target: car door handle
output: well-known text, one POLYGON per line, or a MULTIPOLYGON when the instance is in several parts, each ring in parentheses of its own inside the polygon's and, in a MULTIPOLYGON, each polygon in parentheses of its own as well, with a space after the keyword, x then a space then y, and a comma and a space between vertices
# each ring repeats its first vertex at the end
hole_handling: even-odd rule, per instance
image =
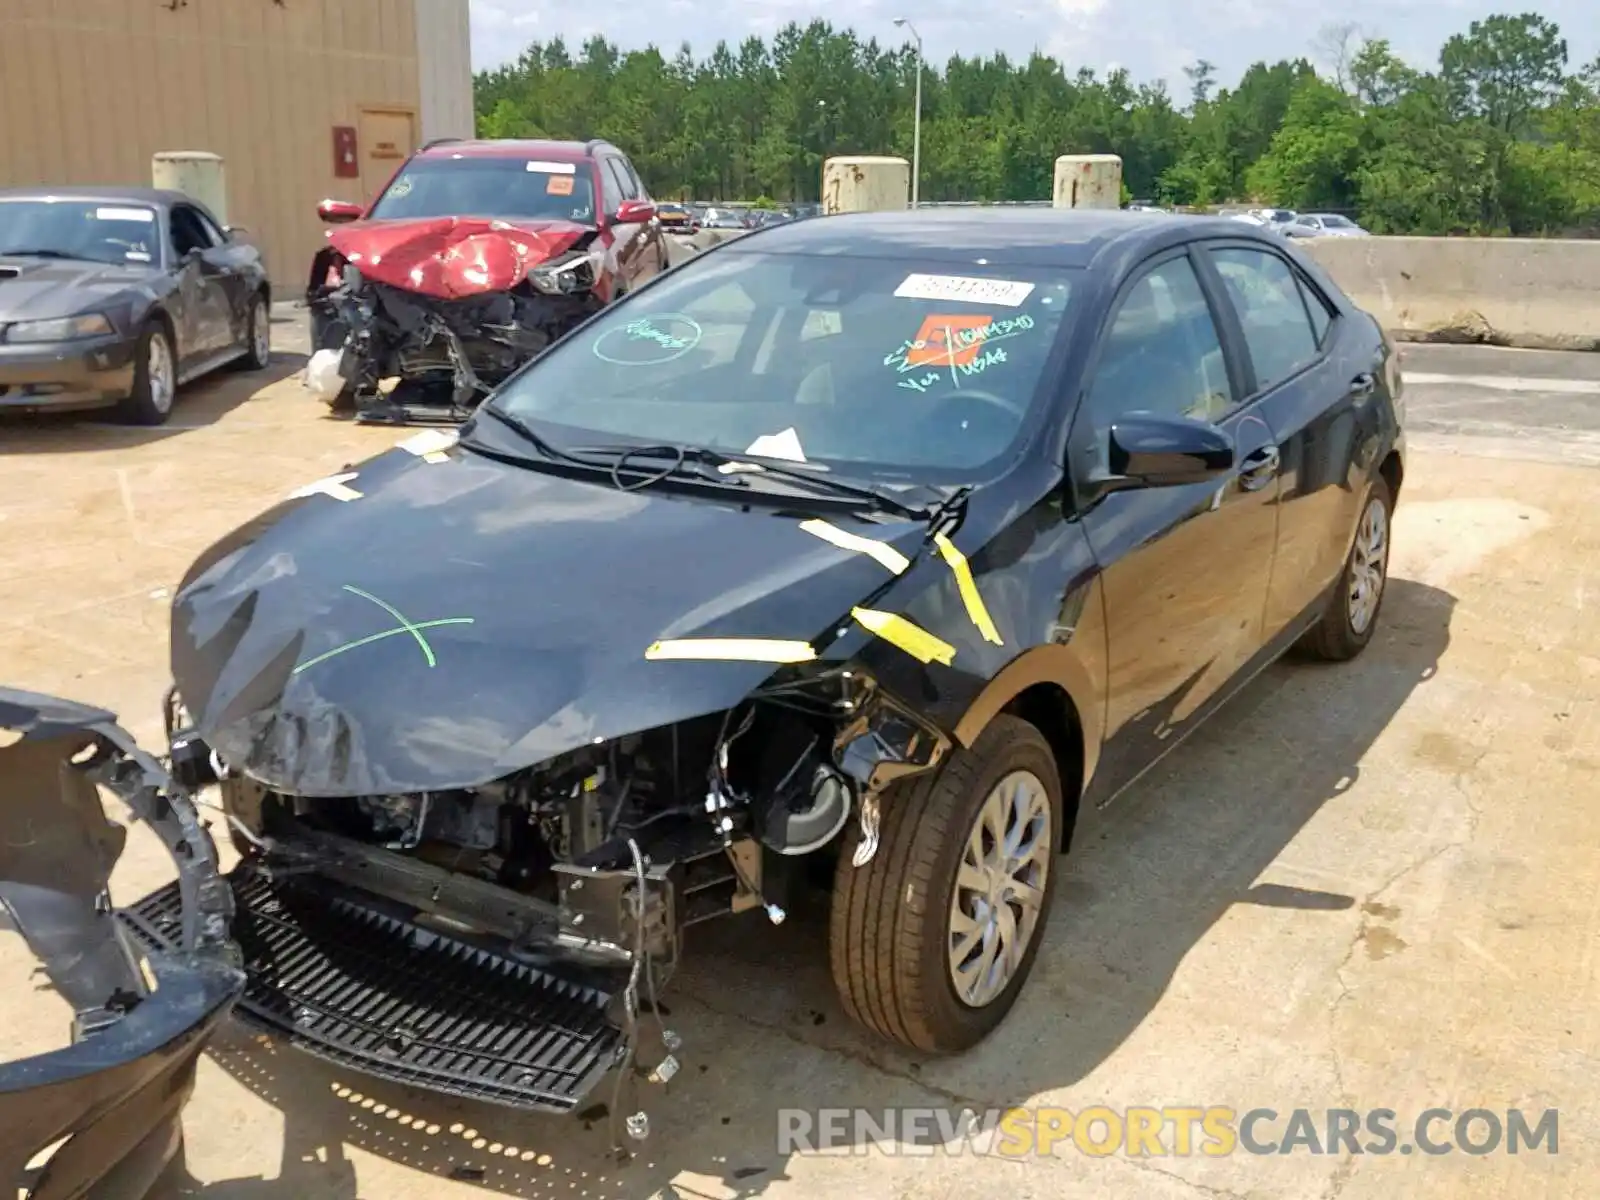
POLYGON ((1277 475, 1281 459, 1278 447, 1273 444, 1256 450, 1244 458, 1240 464, 1239 481, 1241 489, 1248 491, 1258 490, 1266 486, 1277 475))
POLYGON ((1364 399, 1372 394, 1376 388, 1376 378, 1372 373, 1364 372, 1357 375, 1351 380, 1349 392, 1350 396, 1355 399, 1364 399))

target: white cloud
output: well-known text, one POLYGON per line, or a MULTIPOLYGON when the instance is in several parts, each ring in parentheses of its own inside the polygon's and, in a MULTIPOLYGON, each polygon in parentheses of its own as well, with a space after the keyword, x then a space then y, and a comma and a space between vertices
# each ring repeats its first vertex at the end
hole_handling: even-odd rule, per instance
MULTIPOLYGON (((684 40, 703 58, 721 38, 733 44, 753 34, 768 38, 786 23, 823 19, 891 47, 909 38, 891 23, 896 16, 909 14, 922 37, 927 61, 941 64, 951 56, 1002 53, 1021 61, 1038 48, 1063 60, 1070 73, 1086 65, 1103 74, 1113 62, 1125 66, 1136 82, 1165 78, 1175 98, 1188 92, 1181 68, 1201 57, 1215 64, 1220 84, 1230 87, 1253 61, 1314 56, 1312 43, 1324 25, 1354 21, 1370 36, 1390 38, 1397 52, 1418 65, 1432 66, 1443 41, 1494 8, 1472 0, 1415 0, 1400 6, 1389 0, 1340 0, 1339 4, 1306 7, 1262 0, 1143 0, 1129 5, 1103 0, 1057 0, 1006 15, 953 0, 813 0, 738 0, 729 6, 696 5, 700 20, 662 30, 661 23, 640 21, 635 7, 597 7, 592 0, 471 0, 474 66, 492 67, 515 59, 529 41, 564 37, 573 53, 589 35, 599 33, 626 50, 654 42, 670 56, 684 40)), ((1541 0, 1537 11, 1562 25, 1576 67, 1600 54, 1600 22, 1593 21, 1593 0, 1541 0)))

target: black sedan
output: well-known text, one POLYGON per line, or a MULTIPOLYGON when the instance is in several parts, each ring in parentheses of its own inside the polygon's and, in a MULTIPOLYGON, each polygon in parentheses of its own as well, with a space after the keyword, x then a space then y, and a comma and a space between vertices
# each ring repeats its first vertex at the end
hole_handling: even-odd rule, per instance
MULTIPOLYGON (((1382 329, 1290 242, 1235 221, 1150 214, 975 209, 850 215, 775 225, 713 248, 600 312, 509 379, 457 434, 430 433, 305 488, 203 554, 176 592, 171 612, 173 748, 197 783, 218 776, 244 862, 234 879, 250 981, 242 1010, 320 1053, 394 1079, 536 1108, 570 1110, 614 1062, 649 1050, 661 1079, 663 1047, 640 1044, 639 988, 663 983, 699 921, 748 911, 781 922, 790 885, 831 881, 831 967, 848 1011, 883 1036, 928 1053, 971 1048, 1009 1011, 1035 959, 1069 851, 1091 817, 1290 646, 1331 661, 1354 658, 1372 641, 1385 589, 1391 515, 1404 478, 1398 357, 1382 329)), ((152 945, 171 935, 169 895, 134 914, 152 945)))
POLYGON ((151 189, 72 188, 48 190, 0 189, 0 410, 67 410, 115 407, 124 419, 140 424, 159 425, 169 418, 178 386, 229 362, 258 370, 268 365, 270 350, 270 289, 259 250, 219 223, 206 207, 180 192, 151 189))

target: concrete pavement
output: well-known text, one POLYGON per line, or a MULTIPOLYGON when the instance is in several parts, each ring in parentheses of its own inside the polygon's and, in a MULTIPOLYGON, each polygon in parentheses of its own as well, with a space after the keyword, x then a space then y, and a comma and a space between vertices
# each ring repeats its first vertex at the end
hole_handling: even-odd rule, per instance
MULTIPOLYGON (((433 1200, 498 1194, 528 1198, 901 1196, 905 1200, 1028 1198, 1366 1200, 1589 1195, 1599 1167, 1600 855, 1591 799, 1600 788, 1600 471, 1517 454, 1520 445, 1571 443, 1554 416, 1589 413, 1570 392, 1473 387, 1459 378, 1588 380, 1595 361, 1407 346, 1406 370, 1457 378, 1407 389, 1419 444, 1416 450, 1395 521, 1391 584, 1377 640, 1358 662, 1333 668, 1286 662, 1269 670, 1117 806, 1072 857, 1033 980, 1012 1018, 988 1043, 961 1059, 924 1062, 855 1031, 830 995, 819 915, 801 911, 775 930, 758 919, 708 930, 665 998, 669 1024, 684 1036, 686 1069, 665 1095, 648 1095, 654 1130, 632 1165, 606 1162, 606 1122, 536 1118, 376 1084, 236 1029, 207 1058, 188 1117, 189 1162, 168 1193, 212 1200, 433 1200), (1426 1108, 1560 1109, 1560 1154, 1091 1156, 1071 1147, 1031 1160, 780 1153, 780 1107, 1014 1105, 1276 1108, 1394 1108, 1404 1123, 1426 1108), (1484 437, 1454 407, 1467 394, 1512 432, 1484 437)), ((86 421, 11 422, 0 428, 0 680, 113 707, 136 734, 156 745, 170 587, 204 545, 294 487, 393 443, 399 435, 331 420, 292 383, 299 356, 283 354, 268 381, 233 375, 185 392, 171 427, 139 431, 86 421)), ((32 987, 12 934, 0 933, 0 1056, 61 1035, 60 1011, 32 987)), ((170 876, 151 838, 135 830, 113 886, 125 901, 170 876)))
POLYGON ((1600 465, 1600 354, 1437 345, 1407 344, 1400 346, 1403 373, 1406 380, 1407 423, 1418 445, 1449 452, 1550 462, 1600 465))

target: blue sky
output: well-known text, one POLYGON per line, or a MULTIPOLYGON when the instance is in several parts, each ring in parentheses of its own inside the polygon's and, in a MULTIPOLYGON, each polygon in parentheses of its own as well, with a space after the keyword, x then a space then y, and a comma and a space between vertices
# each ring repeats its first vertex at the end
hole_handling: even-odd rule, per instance
POLYGON ((1419 66, 1433 66, 1443 39, 1490 13, 1531 8, 1563 27, 1575 67, 1600 54, 1600 20, 1595 19, 1595 0, 1555 0, 1499 6, 1479 0, 1299 0, 1045 0, 1031 4, 1010 0, 978 5, 969 0, 924 0, 915 8, 906 0, 730 0, 719 5, 702 0, 664 0, 644 6, 595 4, 592 0, 471 0, 474 67, 490 67, 514 58, 529 41, 564 36, 574 47, 597 32, 628 50, 654 41, 670 54, 686 39, 701 58, 722 38, 734 42, 752 34, 767 36, 788 22, 821 18, 891 44, 907 36, 891 24, 896 16, 909 16, 920 32, 928 61, 941 63, 953 53, 1003 53, 1024 58, 1036 47, 1065 61, 1071 69, 1125 67, 1136 80, 1167 79, 1176 96, 1187 94, 1183 67, 1203 57, 1217 65, 1219 81, 1231 85, 1252 61, 1304 56, 1317 60, 1313 45, 1323 27, 1353 21, 1369 36, 1387 37, 1401 55, 1419 66))

